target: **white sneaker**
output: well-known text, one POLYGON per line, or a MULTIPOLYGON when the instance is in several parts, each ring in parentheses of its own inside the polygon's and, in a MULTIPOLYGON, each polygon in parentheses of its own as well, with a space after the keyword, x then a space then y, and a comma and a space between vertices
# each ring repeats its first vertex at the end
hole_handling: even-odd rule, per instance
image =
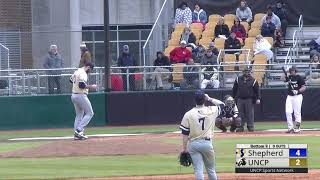
POLYGON ((83 133, 83 131, 80 132, 76 131, 75 131, 74 134, 74 139, 77 140, 85 140, 89 138, 83 133))
POLYGON ((294 133, 300 133, 301 131, 300 126, 301 128, 301 123, 297 122, 296 121, 295 130, 294 128, 294 133))

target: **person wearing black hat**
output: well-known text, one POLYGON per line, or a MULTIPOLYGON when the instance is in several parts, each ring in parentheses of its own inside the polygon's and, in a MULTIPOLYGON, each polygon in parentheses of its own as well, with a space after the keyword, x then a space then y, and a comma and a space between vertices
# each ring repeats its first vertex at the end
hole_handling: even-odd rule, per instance
POLYGON ((235 131, 239 132, 243 132, 245 123, 247 122, 247 127, 249 132, 253 132, 254 130, 254 104, 260 104, 261 95, 260 94, 259 85, 257 81, 251 76, 251 68, 247 67, 246 67, 243 72, 242 76, 236 78, 232 91, 233 91, 233 97, 236 99, 239 110, 239 112, 241 119, 241 126, 235 131))
POLYGON ((302 94, 305 90, 306 88, 304 79, 299 75, 298 76, 296 68, 297 67, 293 66, 289 69, 289 76, 286 75, 285 80, 285 82, 288 82, 288 95, 286 99, 286 117, 287 121, 288 129, 287 133, 298 133, 300 132, 301 122, 301 109, 303 97, 302 94), (292 118, 292 113, 294 113, 295 119, 295 128, 292 118))
MULTIPOLYGON (((122 52, 120 56, 118 58, 118 67, 124 67, 135 66, 137 65, 134 57, 130 52, 129 47, 128 45, 124 45, 122 48, 122 52)), ((126 73, 122 75, 123 81, 123 86, 125 90, 135 91, 135 76, 134 74, 130 74, 128 78, 127 75, 127 68, 122 68, 121 71, 122 73, 126 73), (129 83, 127 83, 127 78, 129 79, 129 83), (129 87, 127 87, 127 84, 129 84, 129 87)), ((129 73, 134 73, 135 71, 135 69, 131 68, 128 69, 129 73)))
POLYGON ((197 106, 186 112, 182 120, 180 127, 182 133, 183 141, 182 152, 189 152, 192 159, 192 163, 194 167, 194 171, 196 179, 204 179, 203 168, 203 164, 204 164, 210 180, 216 180, 217 178, 215 170, 215 162, 214 151, 212 143, 216 118, 221 114, 224 107, 224 103, 216 99, 211 98, 201 90, 197 90, 195 94, 194 99, 197 106), (206 101, 211 102, 215 106, 206 106, 204 105, 206 101))

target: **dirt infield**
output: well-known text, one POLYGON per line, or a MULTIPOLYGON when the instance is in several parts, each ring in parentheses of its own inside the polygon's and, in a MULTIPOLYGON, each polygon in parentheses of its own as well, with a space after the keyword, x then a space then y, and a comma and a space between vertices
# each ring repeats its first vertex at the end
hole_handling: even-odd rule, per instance
MULTIPOLYGON (((180 134, 168 133, 165 134, 151 134, 140 136, 106 137, 108 138, 89 138, 88 140, 84 141, 65 140, 53 141, 37 147, 13 151, 4 153, 0 153, 0 157, 4 158, 21 157, 33 158, 44 157, 59 157, 82 156, 95 156, 118 155, 135 155, 158 154, 176 154, 180 151, 180 146, 172 143, 163 142, 163 139, 178 139, 180 134)), ((299 134, 288 134, 281 132, 258 131, 253 133, 243 132, 245 133, 215 133, 215 139, 223 138, 246 137, 266 137, 289 136, 299 136, 303 137, 312 136, 320 136, 320 131, 306 131, 299 134)))
MULTIPOLYGON (((246 174, 224 173, 219 173, 218 175, 218 179, 221 180, 289 180, 287 179, 294 180, 315 180, 319 179, 320 174, 320 170, 312 170, 308 172, 310 173, 294 174, 246 174)), ((120 177, 100 178, 90 178, 90 180, 193 180, 196 178, 192 175, 174 175, 170 176, 150 176, 128 177, 120 177)), ((81 180, 79 179, 71 179, 74 180, 81 180)))
MULTIPOLYGON (((56 140, 37 147, 30 148, 3 153, 0 153, 0 158, 25 157, 31 158, 46 157, 94 156, 131 155, 163 154, 178 154, 180 150, 181 146, 171 143, 167 143, 162 140, 167 139, 171 139, 175 140, 180 139, 180 135, 175 133, 168 133, 164 134, 151 134, 139 136, 108 137, 102 138, 91 138, 85 141, 63 140, 56 140)), ((258 179, 279 180, 283 180, 287 179, 294 180, 312 180, 319 179, 320 175, 320 170, 312 170, 307 174, 246 174, 224 173, 219 173, 218 176, 219 180, 254 180, 258 179)), ((297 137, 320 136, 320 131, 305 131, 299 134, 288 134, 281 132, 258 131, 251 133, 246 132, 242 133, 216 133, 214 137, 218 140, 224 138, 247 137, 271 137, 288 136, 297 137)), ((194 179, 193 175, 171 175, 167 176, 150 176, 128 177, 120 177, 98 178, 92 180, 183 180, 194 179)))

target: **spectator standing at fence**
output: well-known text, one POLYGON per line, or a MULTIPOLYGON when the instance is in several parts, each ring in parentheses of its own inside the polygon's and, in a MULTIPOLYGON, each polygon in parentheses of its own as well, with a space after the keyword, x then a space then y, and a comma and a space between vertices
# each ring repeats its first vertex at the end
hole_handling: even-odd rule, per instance
MULTIPOLYGON (((58 50, 57 45, 51 45, 47 56, 44 64, 44 68, 49 69, 58 69, 63 68, 63 60, 61 56, 58 52, 58 50)), ((54 92, 54 88, 56 85, 57 91, 57 93, 60 94, 61 92, 61 87, 60 82, 61 76, 61 70, 49 70, 48 73, 49 77, 48 78, 48 86, 49 94, 53 94, 54 92)))
POLYGON ((186 26, 190 26, 190 25, 192 22, 192 12, 190 8, 189 8, 187 3, 186 2, 182 2, 176 10, 175 17, 175 24, 182 23, 186 25, 186 26))
POLYGON ((79 67, 79 68, 83 67, 85 63, 90 62, 92 62, 92 59, 91 54, 88 48, 87 48, 85 43, 83 43, 80 45, 81 57, 79 67))
POLYGON ((275 25, 277 29, 281 29, 281 22, 279 17, 275 14, 274 14, 271 6, 268 6, 267 8, 267 12, 265 16, 263 17, 261 21, 261 25, 267 21, 267 17, 270 17, 271 18, 271 22, 275 25))
MULTIPOLYGON (((241 49, 241 44, 239 40, 237 38, 235 33, 233 31, 230 35, 230 37, 225 41, 225 45, 224 49, 226 50, 231 49, 241 49)), ((239 53, 239 51, 225 51, 226 54, 232 54, 239 53)))
POLYGON ((271 60, 273 57, 273 52, 271 50, 272 47, 270 43, 265 39, 264 39, 262 35, 257 35, 256 38, 255 43, 253 47, 254 55, 261 54, 262 54, 266 55, 268 60, 271 60))
POLYGON ((169 79, 170 75, 170 72, 169 67, 160 67, 162 66, 170 66, 170 62, 168 57, 163 54, 163 52, 159 52, 161 51, 157 52, 157 57, 154 62, 154 66, 160 66, 158 67, 156 67, 153 74, 152 75, 151 80, 153 80, 155 79, 157 83, 157 86, 159 90, 163 90, 163 80, 168 79, 169 79))
POLYGON ((254 104, 260 104, 261 95, 260 94, 259 85, 257 81, 251 76, 251 69, 248 67, 246 67, 243 72, 243 76, 237 77, 234 83, 232 91, 233 91, 233 97, 237 100, 237 104, 239 109, 240 116, 242 120, 241 122, 241 126, 237 129, 237 132, 243 132, 245 123, 247 122, 247 127, 249 132, 253 132, 254 130, 254 104))
POLYGON ((249 23, 252 22, 252 13, 251 9, 247 6, 247 4, 245 0, 241 0, 240 3, 240 8, 239 6, 236 10, 236 15, 237 19, 239 19, 241 21, 245 21, 249 23))
POLYGON ((170 52, 170 61, 172 64, 179 63, 187 63, 192 56, 192 55, 191 51, 186 48, 187 46, 187 42, 183 40, 180 43, 180 47, 177 47, 170 52))
POLYGON ((276 14, 279 18, 281 22, 281 29, 284 37, 286 35, 286 31, 288 24, 288 16, 287 11, 284 7, 284 3, 282 1, 278 1, 276 4, 276 6, 274 10, 274 14, 276 14))
POLYGON ((195 23, 200 23, 204 26, 203 27, 205 26, 207 22, 207 17, 208 19, 206 12, 202 9, 201 8, 199 4, 195 4, 195 8, 192 15, 192 22, 195 23))
POLYGON ((245 40, 246 36, 247 36, 246 31, 244 27, 240 22, 240 20, 236 19, 234 20, 234 24, 231 29, 231 32, 235 33, 237 38, 243 42, 245 40))
POLYGON ((265 37, 274 37, 276 28, 275 24, 271 21, 271 17, 269 15, 268 17, 267 15, 266 20, 262 25, 261 30, 261 35, 265 37))
POLYGON ((180 86, 181 89, 198 89, 199 87, 199 67, 194 67, 195 64, 193 59, 191 59, 187 62, 189 63, 184 67, 183 71, 183 75, 184 79, 181 81, 180 86))
POLYGON ((214 34, 215 38, 220 38, 227 39, 229 37, 230 33, 228 26, 224 23, 224 19, 221 17, 218 22, 216 26, 215 27, 214 34))
MULTIPOLYGON (((136 66, 137 65, 135 60, 133 56, 130 52, 129 47, 128 45, 124 45, 122 49, 122 52, 118 59, 118 65, 119 67, 123 67, 136 66)), ((134 74, 130 74, 129 77, 129 82, 127 80, 127 72, 127 68, 122 68, 121 71, 122 73, 126 73, 126 74, 122 75, 123 81, 123 86, 125 90, 128 90, 127 83, 128 82, 129 84, 129 89, 130 91, 134 91, 135 89, 135 76, 134 74)), ((133 73, 136 71, 132 68, 129 68, 128 73, 133 73)))

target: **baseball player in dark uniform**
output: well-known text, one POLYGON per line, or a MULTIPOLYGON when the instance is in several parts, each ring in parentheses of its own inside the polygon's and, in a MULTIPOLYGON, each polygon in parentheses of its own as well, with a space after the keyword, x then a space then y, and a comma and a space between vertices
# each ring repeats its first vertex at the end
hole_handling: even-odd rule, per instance
POLYGON ((238 114, 239 114, 238 109, 233 97, 229 95, 226 95, 224 99, 224 101, 225 105, 221 116, 216 119, 216 127, 220 129, 224 132, 228 131, 227 130, 227 127, 231 126, 230 128, 230 132, 234 132, 238 126, 239 127, 241 124, 241 119, 238 114))
POLYGON ((301 122, 301 109, 303 98, 302 94, 305 90, 306 89, 304 80, 300 75, 296 74, 297 72, 296 68, 297 67, 293 66, 289 69, 289 75, 288 77, 286 73, 285 80, 287 83, 288 81, 288 94, 286 100, 286 106, 285 104, 286 110, 286 117, 288 126, 288 130, 287 133, 298 133, 300 132, 301 122), (295 128, 292 118, 292 113, 294 113, 295 121, 295 128))

